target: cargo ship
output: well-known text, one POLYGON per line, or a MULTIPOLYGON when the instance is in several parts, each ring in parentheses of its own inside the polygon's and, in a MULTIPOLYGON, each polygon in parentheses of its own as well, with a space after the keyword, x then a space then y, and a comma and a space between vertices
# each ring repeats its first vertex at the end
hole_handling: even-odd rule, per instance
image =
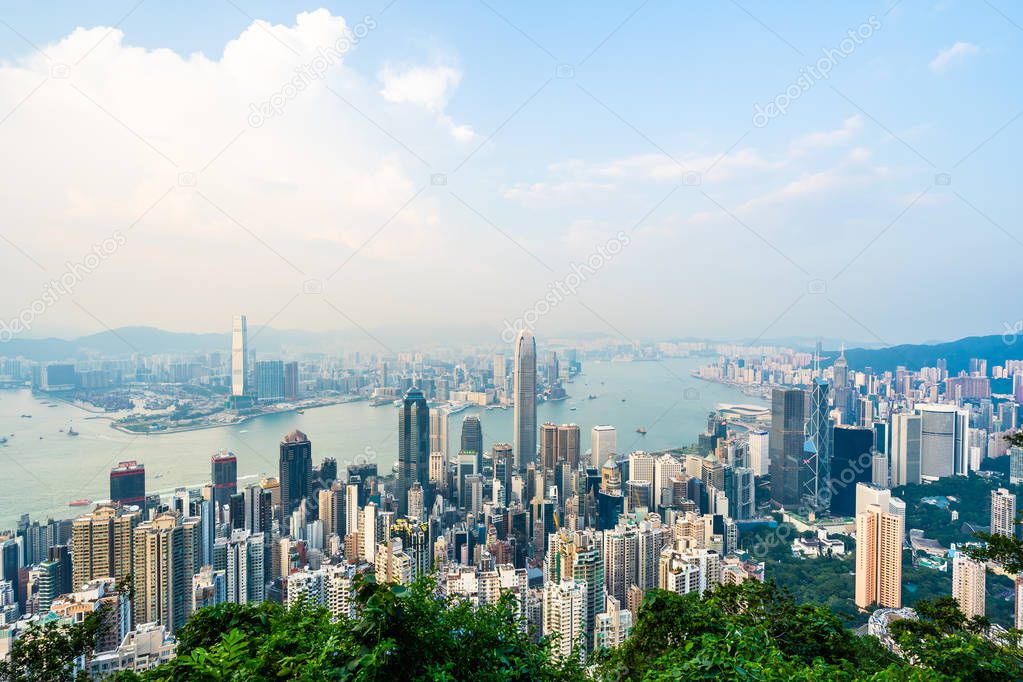
POLYGON ((86 499, 82 499, 74 500, 68 503, 68 507, 81 507, 90 505, 93 501, 90 499, 86 499))

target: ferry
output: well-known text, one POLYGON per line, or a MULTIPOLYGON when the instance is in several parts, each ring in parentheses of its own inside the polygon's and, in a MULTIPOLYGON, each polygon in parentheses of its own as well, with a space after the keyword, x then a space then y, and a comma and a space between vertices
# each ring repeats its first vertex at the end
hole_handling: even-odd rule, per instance
POLYGON ((467 409, 471 406, 468 402, 459 402, 450 404, 447 409, 449 415, 458 413, 467 409))
POLYGON ((81 507, 90 505, 93 501, 90 499, 86 499, 82 499, 74 500, 68 503, 68 507, 81 507))

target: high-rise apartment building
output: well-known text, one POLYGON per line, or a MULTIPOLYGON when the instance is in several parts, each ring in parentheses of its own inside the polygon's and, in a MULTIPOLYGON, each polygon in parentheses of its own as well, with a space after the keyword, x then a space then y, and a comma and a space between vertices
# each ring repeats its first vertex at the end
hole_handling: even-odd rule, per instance
POLYGON ((952 562, 952 595, 958 604, 960 610, 968 618, 976 616, 983 617, 985 613, 986 566, 984 562, 972 559, 961 550, 957 550, 952 562))
POLYGON ((134 530, 132 574, 134 588, 133 605, 133 621, 137 623, 157 622, 173 632, 183 625, 191 613, 192 601, 192 577, 201 564, 201 553, 199 520, 192 517, 183 518, 173 512, 163 512, 150 521, 141 522, 134 530))
POLYGON ((137 508, 117 508, 110 506, 100 506, 90 513, 77 517, 72 523, 71 539, 72 571, 72 589, 77 589, 91 580, 108 577, 121 578, 132 573, 134 530, 141 520, 141 511, 137 508))
POLYGON ((991 492, 991 533, 1012 537, 1014 533, 1016 510, 1016 496, 1003 487, 991 492))
POLYGON ((874 604, 888 608, 901 608, 902 553, 904 530, 904 518, 877 504, 869 504, 856 518, 856 553, 855 604, 864 610, 874 604))
POLYGON ((544 636, 554 638, 552 653, 556 659, 565 660, 573 654, 573 649, 578 648, 577 653, 581 664, 585 655, 586 632, 585 628, 586 614, 586 586, 574 580, 563 580, 559 582, 546 584, 543 591, 542 623, 544 636))

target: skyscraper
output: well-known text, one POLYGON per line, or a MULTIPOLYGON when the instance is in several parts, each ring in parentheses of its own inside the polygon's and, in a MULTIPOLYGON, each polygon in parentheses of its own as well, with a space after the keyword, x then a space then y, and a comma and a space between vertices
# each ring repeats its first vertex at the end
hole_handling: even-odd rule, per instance
POLYGON ((483 450, 483 439, 480 420, 478 415, 466 415, 463 420, 461 430, 461 453, 470 451, 476 453, 476 473, 482 473, 483 450))
POLYGON ((262 403, 271 403, 284 401, 286 395, 284 362, 280 360, 262 360, 255 363, 256 396, 258 401, 262 403))
POLYGON ((213 502, 216 515, 219 519, 223 512, 223 508, 237 491, 237 459, 233 452, 223 450, 211 456, 211 478, 213 489, 213 502))
POLYGON ((930 404, 916 406, 921 418, 921 477, 930 480, 956 475, 964 476, 968 474, 969 464, 967 455, 968 447, 968 413, 951 405, 935 405, 930 404))
POLYGON ((556 659, 564 660, 571 656, 574 648, 578 647, 578 653, 581 663, 585 654, 586 585, 572 580, 562 580, 561 582, 549 583, 544 587, 543 598, 543 636, 548 637, 555 637, 552 652, 556 659))
POLYGON ((441 453, 445 466, 448 462, 448 432, 447 428, 449 415, 446 409, 438 408, 430 411, 430 445, 429 449, 431 453, 441 453))
POLYGON ((514 427, 513 441, 516 469, 523 470, 529 464, 535 462, 537 457, 536 346, 533 334, 526 330, 519 332, 515 342, 514 375, 514 427))
POLYGON ((985 563, 971 558, 961 550, 957 550, 952 563, 952 594, 963 614, 968 618, 976 616, 985 617, 986 604, 985 599, 986 577, 986 567, 985 563))
POLYGON ((791 388, 787 389, 774 389, 772 393, 772 416, 769 442, 772 501, 777 505, 791 508, 800 504, 800 473, 805 441, 804 429, 807 418, 807 394, 800 389, 791 388))
POLYGON ((600 425, 592 427, 591 436, 591 459, 590 464, 599 470, 607 460, 607 459, 617 453, 617 444, 616 427, 608 425, 600 425))
POLYGON ((808 506, 819 514, 825 514, 829 511, 830 496, 826 491, 828 484, 831 480, 832 447, 832 432, 833 424, 829 416, 828 391, 830 385, 818 379, 812 383, 809 393, 809 413, 805 428, 806 441, 800 479, 802 495, 808 506))
POLYGON ((856 518, 856 553, 855 604, 865 610, 875 603, 885 608, 901 608, 902 551, 904 530, 904 519, 877 504, 869 504, 856 518))
POLYGON ((425 397, 419 388, 413 387, 406 394, 399 415, 399 442, 397 488, 396 492, 399 508, 399 515, 408 515, 408 492, 414 482, 418 481, 424 490, 429 489, 430 419, 430 411, 425 397))
POLYGON ((136 527, 134 532, 132 574, 134 586, 133 607, 133 620, 137 623, 158 622, 173 632, 182 625, 191 613, 192 597, 192 578, 200 564, 200 534, 197 518, 180 518, 175 512, 164 512, 136 527))
POLYGON ((856 514, 856 484, 860 482, 872 482, 873 474, 870 452, 873 444, 873 430, 865 428, 841 425, 834 427, 833 440, 834 451, 831 470, 831 484, 830 512, 833 516, 852 517, 856 514))
POLYGON ((906 413, 900 413, 892 416, 891 463, 891 486, 896 487, 911 484, 921 484, 921 415, 906 413))
POLYGON ((231 382, 232 396, 239 397, 246 395, 248 375, 248 354, 246 317, 242 315, 237 315, 233 317, 232 334, 231 373, 231 382))
POLYGON ((129 575, 132 570, 132 554, 134 530, 142 518, 138 509, 128 509, 102 506, 89 513, 78 517, 72 523, 71 539, 72 569, 72 589, 77 589, 93 579, 107 577, 119 578, 129 575))
POLYGON ((991 533, 1012 537, 1016 513, 1016 496, 1003 487, 991 492, 991 533))
MULTIPOLYGON (((283 524, 287 524, 290 516, 312 493, 312 464, 311 443, 306 435, 297 429, 285 435, 280 444, 279 469, 280 493, 280 517, 283 524)), ((291 529, 292 533, 298 529, 291 529)))
POLYGON ((756 476, 764 476, 769 474, 770 470, 769 436, 768 432, 760 429, 754 429, 749 432, 748 444, 749 462, 749 466, 753 469, 756 476))
POLYGON ((116 505, 145 505, 145 470, 144 465, 133 460, 121 462, 110 471, 110 501, 116 505))

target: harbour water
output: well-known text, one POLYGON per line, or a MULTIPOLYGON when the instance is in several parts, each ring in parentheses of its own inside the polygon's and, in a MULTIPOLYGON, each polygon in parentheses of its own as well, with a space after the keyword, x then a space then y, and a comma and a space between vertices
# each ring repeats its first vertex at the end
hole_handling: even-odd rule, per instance
MULTIPOLYGON (((351 461, 376 461, 381 472, 391 470, 397 454, 397 415, 394 406, 371 407, 367 400, 306 410, 303 414, 283 413, 262 416, 234 426, 158 435, 130 435, 110 428, 109 420, 66 404, 48 405, 28 390, 0 391, 0 435, 8 439, 0 448, 0 529, 12 526, 23 512, 39 519, 72 517, 82 510, 67 506, 72 499, 107 499, 109 467, 122 460, 138 460, 146 465, 148 491, 168 492, 179 486, 197 486, 210 479, 209 455, 223 448, 237 453, 239 479, 250 480, 277 473, 278 444, 282 435, 298 427, 312 440, 314 464, 326 457, 336 457, 340 469, 351 461), (69 424, 79 435, 67 436, 69 424)), ((591 426, 602 424, 616 425, 620 452, 661 449, 693 443, 706 426, 706 415, 720 403, 757 403, 733 387, 696 380, 689 373, 707 359, 692 358, 652 362, 587 363, 583 374, 566 386, 570 397, 564 401, 541 403, 537 420, 580 424, 583 451, 589 448, 591 426), (638 427, 647 428, 646 436, 636 433, 638 427)), ((457 453, 462 419, 472 413, 480 416, 485 444, 512 441, 513 409, 483 409, 472 407, 449 417, 449 452, 457 453)))

